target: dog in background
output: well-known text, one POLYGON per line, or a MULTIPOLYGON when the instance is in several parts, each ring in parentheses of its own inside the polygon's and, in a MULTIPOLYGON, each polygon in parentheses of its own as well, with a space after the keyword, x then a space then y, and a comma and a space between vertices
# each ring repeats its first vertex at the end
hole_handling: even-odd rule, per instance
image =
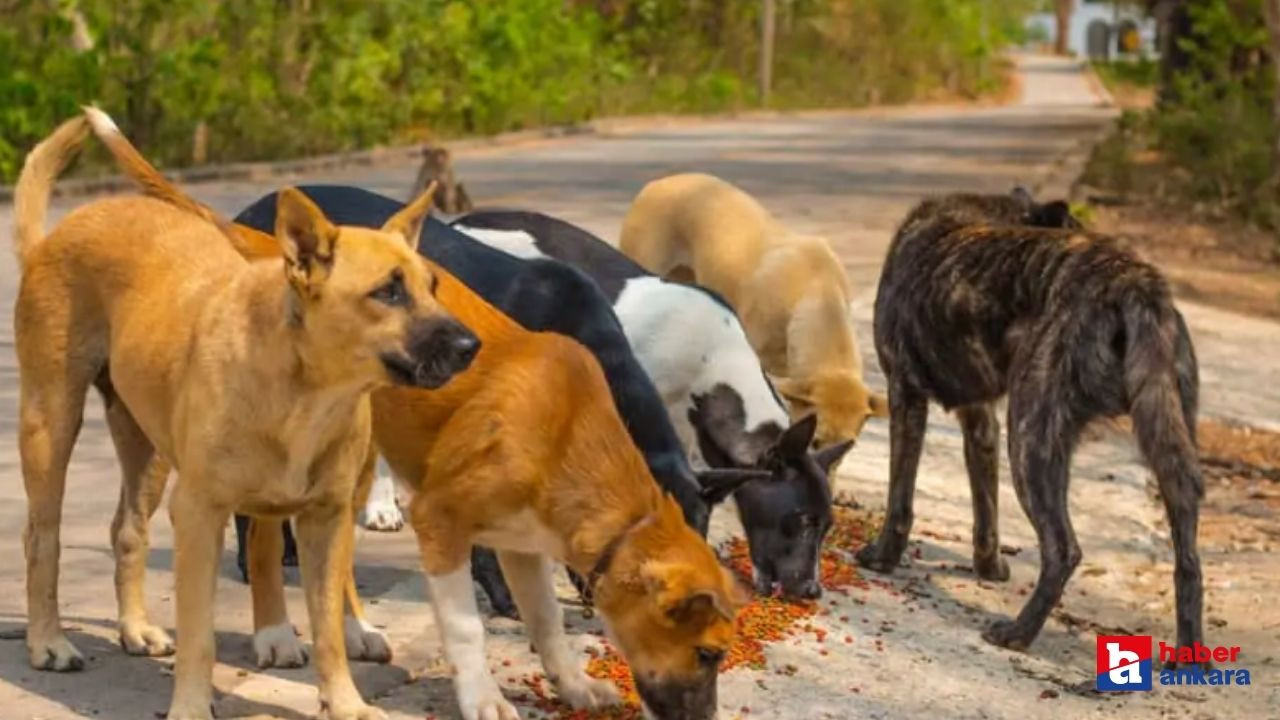
POLYGON ((793 419, 815 412, 819 422, 814 444, 820 448, 857 438, 867 418, 887 415, 885 398, 868 390, 862 380, 862 364, 849 314, 850 290, 842 265, 823 238, 791 234, 746 192, 714 176, 690 173, 669 176, 646 184, 634 201, 623 222, 619 248, 646 269, 663 277, 691 280, 724 296, 736 311, 752 345, 778 390, 788 401, 793 419))
POLYGON ((473 210, 473 205, 462 182, 457 178, 451 154, 444 146, 427 143, 422 150, 422 162, 411 191, 409 198, 417 197, 433 182, 437 184, 436 207, 442 212, 450 214, 460 214, 473 210))
POLYGON ((735 313, 722 298, 703 287, 668 281, 651 274, 616 249, 579 227, 541 213, 510 210, 477 210, 454 220, 453 226, 487 244, 521 258, 550 257, 567 262, 589 274, 610 301, 636 356, 665 402, 670 419, 696 466, 769 469, 771 477, 746 483, 733 495, 748 543, 756 591, 769 596, 777 585, 789 597, 813 599, 821 595, 818 566, 822 543, 832 523, 832 495, 827 473, 851 447, 848 441, 810 453, 809 448, 817 425, 812 415, 790 424, 787 410, 769 382, 735 313))
POLYGON ((1008 394, 1008 445, 1014 488, 1039 538, 1041 565, 1036 588, 1016 619, 998 621, 984 632, 984 639, 1001 646, 1024 650, 1035 639, 1081 558, 1067 505, 1070 459, 1083 428, 1093 419, 1129 413, 1141 453, 1154 471, 1167 512, 1175 553, 1176 627, 1179 646, 1202 641, 1202 579, 1196 544, 1198 505, 1204 493, 1195 440, 1198 382, 1196 358, 1187 328, 1160 273, 1105 236, 1084 232, 1064 202, 1039 204, 1020 188, 1009 195, 955 195, 924 201, 910 212, 892 241, 881 278, 875 309, 875 346, 888 382, 891 413, 891 457, 888 507, 883 532, 857 555, 862 565, 883 572, 893 571, 905 549, 912 520, 912 497, 931 399, 956 412, 962 428, 974 513, 974 569, 981 578, 1007 580, 1010 571, 999 553, 997 518, 998 421, 994 403, 1008 394))
POLYGON ((21 386, 19 441, 29 508, 26 540, 30 662, 37 670, 82 670, 84 659, 60 628, 57 594, 59 523, 68 463, 90 386, 100 391, 124 478, 121 499, 112 527, 122 646, 133 655, 164 655, 175 651, 171 638, 147 619, 142 592, 149 519, 159 503, 171 466, 180 473, 169 507, 174 531, 178 645, 170 720, 210 718, 214 653, 214 592, 224 529, 233 511, 271 517, 297 516, 300 558, 313 631, 321 701, 333 718, 365 720, 384 716, 361 699, 347 668, 340 607, 351 560, 353 490, 370 445, 370 389, 395 383, 436 388, 470 363, 478 344, 436 301, 433 275, 412 250, 431 196, 416 201, 377 230, 336 227, 297 190, 282 190, 275 240, 282 261, 247 263, 209 212, 197 212, 147 197, 106 198, 75 209, 46 237, 42 227, 54 181, 91 130, 114 152, 146 165, 107 116, 92 108, 56 131, 29 154, 16 190, 16 250, 23 275, 14 317, 21 386))

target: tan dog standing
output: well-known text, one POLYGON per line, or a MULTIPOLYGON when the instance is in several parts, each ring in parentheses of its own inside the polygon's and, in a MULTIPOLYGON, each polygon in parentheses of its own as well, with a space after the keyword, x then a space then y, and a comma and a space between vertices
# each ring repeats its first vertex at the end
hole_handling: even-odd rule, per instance
POLYGON ((433 299, 434 277, 412 249, 431 200, 425 195, 377 230, 335 227, 297 190, 284 190, 275 234, 285 260, 248 263, 208 218, 157 200, 137 197, 103 199, 76 209, 45 237, 42 228, 52 184, 83 141, 89 124, 107 144, 124 139, 107 116, 93 109, 66 123, 30 153, 16 189, 16 250, 23 272, 15 314, 15 337, 21 377, 20 444, 29 509, 26 538, 30 661, 37 669, 81 670, 84 659, 61 630, 57 600, 59 527, 67 464, 79 430, 86 393, 92 385, 102 393, 125 484, 113 528, 122 643, 131 654, 169 654, 174 648, 166 633, 147 620, 140 591, 147 550, 147 521, 161 498, 169 463, 180 473, 169 507, 174 530, 178 649, 170 720, 210 718, 214 590, 226 521, 234 509, 265 516, 297 515, 300 558, 314 639, 321 700, 332 718, 365 719, 383 716, 360 698, 347 668, 342 634, 342 585, 351 563, 353 486, 370 446, 370 389, 397 383, 434 388, 468 365, 479 343, 433 299))
POLYGON ((814 445, 823 446, 857 438, 868 416, 886 417, 887 404, 883 396, 871 393, 862 381, 862 365, 849 314, 850 289, 842 265, 823 238, 795 235, 779 224, 759 203, 737 187, 711 175, 690 173, 669 176, 647 184, 634 201, 623 222, 620 249, 651 272, 668 277, 696 282, 723 295, 739 315, 748 338, 780 393, 787 399, 794 419, 816 411, 819 422, 814 445))

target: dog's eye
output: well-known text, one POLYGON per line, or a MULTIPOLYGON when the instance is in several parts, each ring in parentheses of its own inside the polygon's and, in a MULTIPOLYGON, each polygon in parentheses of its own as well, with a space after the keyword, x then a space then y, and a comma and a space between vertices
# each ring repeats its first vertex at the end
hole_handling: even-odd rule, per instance
POLYGON ((696 652, 699 665, 705 668, 712 669, 718 668, 725 655, 725 651, 715 648, 701 647, 697 647, 696 652))
POLYGON ((404 284, 403 275, 396 269, 388 281, 369 293, 369 298, 389 306, 396 307, 409 305, 410 298, 404 284))

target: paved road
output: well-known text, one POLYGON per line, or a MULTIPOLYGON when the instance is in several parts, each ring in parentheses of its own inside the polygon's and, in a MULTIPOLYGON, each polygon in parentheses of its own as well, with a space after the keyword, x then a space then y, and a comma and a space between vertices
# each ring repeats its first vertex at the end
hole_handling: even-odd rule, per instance
MULTIPOLYGON (((866 354, 875 275, 893 228, 906 209, 923 194, 958 190, 1003 191, 1015 183, 1061 185, 1062 167, 1110 116, 1076 67, 1061 60, 1022 59, 1024 92, 1014 106, 984 108, 937 107, 622 125, 606 134, 473 151, 458 157, 458 168, 472 195, 483 203, 533 207, 562 216, 613 240, 628 202, 645 181, 677 170, 707 170, 741 184, 797 230, 826 233, 845 261, 858 294, 854 306, 866 354)), ((1015 611, 1022 598, 1012 591, 1034 578, 1034 551, 1013 557, 1014 584, 991 588, 944 569, 967 558, 968 502, 955 423, 935 411, 929 452, 923 461, 916 526, 928 532, 915 567, 901 575, 919 582, 932 569, 935 602, 907 616, 899 598, 880 590, 843 602, 859 639, 890 620, 901 623, 879 653, 862 640, 822 655, 811 642, 781 645, 772 651, 776 663, 794 662, 801 670, 790 678, 735 670, 721 682, 724 708, 751 707, 750 717, 996 717, 1184 714, 1168 698, 1104 701, 1064 693, 1058 700, 1040 700, 1041 690, 1092 677, 1092 630, 1052 622, 1029 656, 985 647, 977 632, 991 614, 1015 611)), ((171 687, 167 661, 126 657, 115 647, 108 526, 118 487, 114 460, 97 406, 93 406, 73 461, 63 530, 63 611, 91 660, 83 675, 48 675, 27 669, 21 641, 0 641, 0 717, 137 718, 166 708, 171 687)), ((1091 573, 1078 577, 1064 606, 1076 614, 1169 637, 1168 554, 1156 510, 1127 440, 1092 444, 1077 461, 1077 520, 1091 573)), ((392 636, 398 660, 392 667, 358 666, 361 686, 400 717, 453 716, 410 537, 369 534, 359 545, 360 581, 373 603, 371 614, 392 636)), ((258 673, 251 666, 247 591, 234 580, 228 555, 219 594, 219 716, 308 717, 317 709, 310 670, 258 673)), ((1278 328, 1206 310, 1190 309, 1206 366, 1206 406, 1210 412, 1262 423, 1280 418, 1280 398, 1238 359, 1242 348, 1280 358, 1278 328)), ((25 511, 14 442, 17 379, 7 322, 0 340, 0 470, 7 479, 0 489, 0 632, 23 626, 21 529, 25 511)), ((887 428, 876 423, 844 466, 841 487, 878 506, 887 470, 887 428)), ((155 519, 148 601, 159 622, 172 627, 170 532, 163 512, 155 519)), ((352 183, 397 196, 405 194, 417 168, 404 164, 335 172, 305 180, 352 183)), ((193 186, 188 190, 230 215, 283 180, 193 186)), ((529 656, 516 625, 493 623, 492 658, 511 657, 515 672, 529 669, 529 656)), ((1000 498, 1007 542, 1031 550, 1034 539, 1007 487, 1000 498)), ((1247 716, 1261 717, 1266 703, 1278 701, 1274 684, 1247 697, 1216 695, 1247 716)), ((10 306, 16 289, 16 270, 7 251, 0 254, 0 306, 10 306)), ((1229 627, 1237 644, 1262 633, 1244 618, 1229 627)), ((290 589, 295 621, 306 622, 296 587, 290 589)), ((0 208, 0 233, 11 233, 11 208, 0 208)), ((732 532, 730 513, 719 513, 717 533, 732 532)), ((57 202, 55 215, 75 203, 57 202)))

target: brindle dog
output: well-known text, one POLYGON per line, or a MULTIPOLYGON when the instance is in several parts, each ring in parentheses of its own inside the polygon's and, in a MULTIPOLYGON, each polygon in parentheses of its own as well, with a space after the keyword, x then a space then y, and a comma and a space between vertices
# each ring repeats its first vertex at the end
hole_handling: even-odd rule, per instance
POLYGON ((955 195, 921 202, 906 218, 890 246, 876 300, 874 330, 876 349, 888 383, 891 414, 891 465, 887 515, 883 533, 857 556, 863 566, 889 573, 903 554, 912 521, 912 499, 930 399, 956 411, 962 428, 974 513, 974 566, 979 577, 1006 580, 1010 571, 999 553, 997 522, 998 423, 994 402, 1008 393, 1009 454, 1016 495, 1038 534, 1042 565, 1035 591, 1016 619, 994 622, 983 638, 999 646, 1024 649, 1035 639, 1082 556, 1068 515, 1067 492, 1071 455, 1082 430, 1094 418, 1130 414, 1141 452, 1155 472, 1169 519, 1175 553, 1177 640, 1183 646, 1202 640, 1202 580, 1196 545, 1198 504, 1204 493, 1194 436, 1198 389, 1197 363, 1187 329, 1159 272, 1107 237, 1082 231, 1064 203, 1036 204, 1024 190, 1001 196, 955 195))

